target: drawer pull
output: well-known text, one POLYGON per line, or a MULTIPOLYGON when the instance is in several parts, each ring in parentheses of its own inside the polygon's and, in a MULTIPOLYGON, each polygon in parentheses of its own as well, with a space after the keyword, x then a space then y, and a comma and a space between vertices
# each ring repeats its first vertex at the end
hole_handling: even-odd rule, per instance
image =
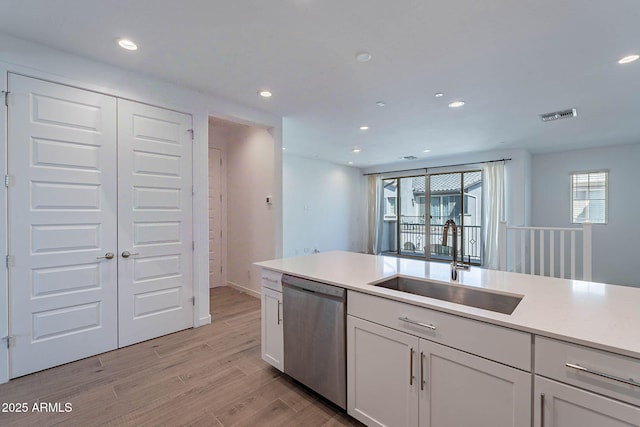
POLYGON ((640 387, 640 382, 638 382, 633 379, 626 379, 615 376, 608 374, 592 370, 579 365, 567 362, 566 367, 575 369, 585 373, 590 374, 601 377, 620 382, 631 386, 640 387))
POLYGON ((280 283, 278 281, 278 280, 268 278, 263 276, 262 279, 263 280, 276 284, 280 283))
POLYGON ((428 329, 435 331, 437 327, 431 324, 428 324, 412 320, 407 317, 399 317, 398 320, 408 323, 427 328, 428 329))

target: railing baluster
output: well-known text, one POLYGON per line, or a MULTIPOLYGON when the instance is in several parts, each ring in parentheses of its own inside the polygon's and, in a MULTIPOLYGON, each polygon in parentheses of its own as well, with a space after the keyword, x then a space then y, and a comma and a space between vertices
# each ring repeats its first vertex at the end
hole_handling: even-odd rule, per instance
POLYGON ((560 249, 559 253, 560 259, 560 276, 558 277, 565 278, 565 231, 563 230, 560 235, 560 249))
POLYGON ((572 231, 571 234, 571 274, 570 279, 575 279, 575 267, 576 262, 575 255, 575 231, 572 231))
POLYGON ((545 254, 544 250, 545 240, 545 232, 544 230, 540 230, 540 274, 541 276, 545 276, 545 254))
POLYGON ((525 270, 526 264, 525 258, 526 254, 526 246, 525 248, 526 241, 526 237, 525 230, 517 230, 519 231, 520 241, 520 272, 525 273, 527 272, 525 270))
POLYGON ((531 228, 530 233, 530 274, 535 274, 535 230, 531 228))
POLYGON ((551 277, 555 277, 555 256, 554 252, 555 244, 555 239, 554 230, 550 230, 549 241, 549 265, 550 263, 549 270, 549 276, 551 277))
POLYGON ((516 248, 517 234, 514 229, 514 232, 512 233, 511 244, 511 268, 507 271, 512 271, 517 272, 516 259, 516 248))

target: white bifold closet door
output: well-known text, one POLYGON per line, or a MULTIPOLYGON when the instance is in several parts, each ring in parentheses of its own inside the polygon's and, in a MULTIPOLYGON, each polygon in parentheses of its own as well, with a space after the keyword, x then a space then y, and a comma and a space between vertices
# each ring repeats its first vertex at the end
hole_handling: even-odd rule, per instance
POLYGON ((119 345, 124 346, 193 326, 192 245, 192 188, 191 161, 192 157, 191 116, 185 114, 118 99, 118 225, 119 269, 118 275, 119 345))
POLYGON ((13 265, 9 269, 10 297, 10 334, 14 337, 10 351, 11 377, 19 376, 117 348, 117 247, 116 98, 16 75, 9 74, 8 169, 11 180, 8 190, 9 251, 13 265))
POLYGON ((11 178, 8 193, 10 335, 14 337, 10 349, 10 374, 13 378, 193 326, 192 239, 191 116, 70 87, 9 73, 8 172, 11 178))

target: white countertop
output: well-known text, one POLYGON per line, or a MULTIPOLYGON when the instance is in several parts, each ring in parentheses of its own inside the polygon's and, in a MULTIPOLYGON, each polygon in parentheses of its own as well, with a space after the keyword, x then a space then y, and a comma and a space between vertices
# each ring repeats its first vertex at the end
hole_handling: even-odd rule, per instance
POLYGON ((398 274, 437 281, 443 283, 450 283, 450 264, 429 262, 419 260, 337 251, 273 260, 255 263, 261 267, 362 292, 537 334, 611 351, 640 359, 640 288, 505 272, 472 267, 470 271, 461 271, 458 286, 467 286, 499 292, 525 296, 512 314, 508 315, 375 286, 368 284, 398 274))

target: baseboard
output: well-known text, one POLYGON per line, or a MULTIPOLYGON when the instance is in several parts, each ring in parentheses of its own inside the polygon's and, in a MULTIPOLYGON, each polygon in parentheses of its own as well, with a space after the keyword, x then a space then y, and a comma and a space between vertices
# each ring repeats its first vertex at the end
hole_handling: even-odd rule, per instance
POLYGON ((212 318, 211 320, 211 315, 210 315, 203 317, 199 318, 199 323, 196 327, 204 326, 210 324, 211 324, 212 318))
POLYGON ((261 298, 261 296, 260 292, 247 288, 230 281, 228 281, 227 284, 228 286, 233 288, 239 291, 259 299, 261 298))

